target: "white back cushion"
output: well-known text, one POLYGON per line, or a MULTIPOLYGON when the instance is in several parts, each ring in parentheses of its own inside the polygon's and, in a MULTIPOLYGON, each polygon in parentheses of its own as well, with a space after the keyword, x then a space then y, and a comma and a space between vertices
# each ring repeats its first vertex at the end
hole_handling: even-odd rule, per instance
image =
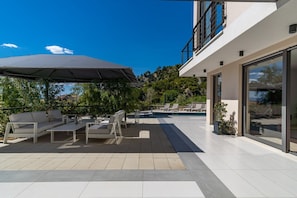
MULTIPOLYGON (((9 116, 9 120, 12 122, 34 122, 34 120, 32 116, 31 112, 23 112, 25 113, 12 114, 9 116)), ((25 125, 14 124, 14 125, 15 128, 19 128, 25 125)))
POLYGON ((48 115, 49 121, 60 120, 62 120, 62 114, 60 110, 48 110, 48 115))
POLYGON ((32 112, 32 116, 35 122, 41 123, 42 122, 46 122, 48 121, 46 113, 46 111, 39 111, 35 112, 32 112))

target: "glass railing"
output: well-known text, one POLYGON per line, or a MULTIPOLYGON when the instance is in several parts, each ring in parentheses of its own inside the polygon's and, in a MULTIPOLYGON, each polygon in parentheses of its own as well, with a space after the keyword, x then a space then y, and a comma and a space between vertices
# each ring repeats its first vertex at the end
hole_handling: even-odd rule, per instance
POLYGON ((181 58, 182 64, 186 63, 191 57, 192 59, 193 53, 193 36, 187 43, 183 49, 182 50, 182 56, 181 58))

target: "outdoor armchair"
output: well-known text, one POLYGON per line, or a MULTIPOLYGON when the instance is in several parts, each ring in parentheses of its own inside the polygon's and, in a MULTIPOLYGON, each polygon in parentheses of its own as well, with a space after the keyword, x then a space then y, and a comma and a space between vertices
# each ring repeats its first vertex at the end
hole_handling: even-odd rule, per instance
POLYGON ((104 121, 100 122, 101 123, 95 122, 90 122, 86 123, 86 144, 88 144, 88 140, 89 138, 106 139, 115 139, 115 143, 117 143, 118 135, 118 133, 120 137, 122 136, 120 119, 119 115, 121 114, 114 114, 109 118, 108 122, 104 121))
POLYGON ((118 114, 119 118, 120 125, 124 125, 125 127, 126 128, 127 128, 126 117, 126 112, 124 110, 120 110, 118 111, 114 114, 118 114))

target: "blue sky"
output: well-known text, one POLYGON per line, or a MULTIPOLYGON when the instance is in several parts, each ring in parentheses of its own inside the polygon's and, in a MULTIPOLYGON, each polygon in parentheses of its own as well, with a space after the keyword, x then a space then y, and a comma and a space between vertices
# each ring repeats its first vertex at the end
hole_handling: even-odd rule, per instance
POLYGON ((24 55, 57 53, 64 54, 85 55, 131 67, 136 75, 142 74, 146 71, 153 71, 159 66, 165 66, 179 64, 181 61, 181 50, 190 38, 192 29, 192 1, 141 0, 44 0, 40 1, 36 0, 1 0, 0 3, 1 10, 0 15, 1 20, 0 41, 0 57, 4 57, 24 55))

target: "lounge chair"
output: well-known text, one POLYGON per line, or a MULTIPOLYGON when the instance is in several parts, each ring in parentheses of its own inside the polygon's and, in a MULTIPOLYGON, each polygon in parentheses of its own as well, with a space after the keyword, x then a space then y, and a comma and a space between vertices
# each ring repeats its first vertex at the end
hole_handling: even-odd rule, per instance
POLYGON ((167 111, 168 111, 170 107, 170 103, 166 103, 163 108, 162 106, 160 109, 160 110, 167 111))
POLYGON ((192 111, 199 111, 200 112, 202 108, 202 104, 198 103, 197 105, 196 103, 192 109, 192 111))
POLYGON ((206 112, 206 104, 204 102, 201 106, 201 110, 202 112, 206 112))
POLYGON ((179 109, 179 104, 175 103, 176 104, 172 104, 174 105, 170 108, 168 109, 171 111, 178 111, 179 109))
POLYGON ((86 144, 88 144, 88 140, 89 138, 106 139, 115 139, 115 143, 117 143, 118 135, 121 137, 122 136, 121 127, 121 122, 119 114, 115 113, 116 114, 112 115, 108 121, 108 123, 104 122, 99 123, 93 122, 86 123, 86 144))
POLYGON ((192 111, 192 108, 195 106, 192 104, 188 104, 187 107, 183 108, 184 111, 192 111))

